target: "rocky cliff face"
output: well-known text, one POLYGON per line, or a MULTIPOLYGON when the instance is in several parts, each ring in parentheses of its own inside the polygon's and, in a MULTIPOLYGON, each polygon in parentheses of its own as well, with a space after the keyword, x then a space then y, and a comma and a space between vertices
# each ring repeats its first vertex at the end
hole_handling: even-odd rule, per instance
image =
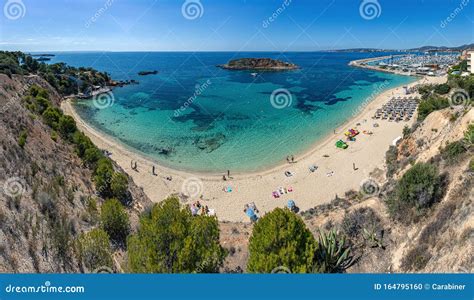
MULTIPOLYGON (((0 259, 0 272, 85 272, 75 247, 75 240, 80 233, 97 226, 99 209, 103 200, 96 196, 95 186, 91 179, 91 171, 84 166, 71 145, 60 137, 53 139, 51 129, 25 107, 23 96, 30 86, 35 85, 48 89, 49 99, 57 107, 61 99, 57 92, 45 81, 37 76, 22 76, 14 75, 12 79, 0 73, 0 259), (24 143, 20 142, 23 136, 24 143)), ((136 223, 138 212, 134 207, 148 205, 149 200, 129 179, 129 186, 133 199, 132 207, 128 208, 133 223, 136 223)))

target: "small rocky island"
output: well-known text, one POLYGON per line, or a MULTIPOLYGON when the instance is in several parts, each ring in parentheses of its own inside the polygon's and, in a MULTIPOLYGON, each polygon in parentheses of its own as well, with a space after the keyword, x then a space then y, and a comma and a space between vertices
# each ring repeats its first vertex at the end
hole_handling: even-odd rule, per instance
POLYGON ((233 70, 249 70, 270 71, 291 70, 298 69, 297 65, 286 62, 281 61, 268 58, 244 58, 240 59, 230 60, 227 64, 219 65, 217 66, 224 69, 233 70))
POLYGON ((142 71, 138 72, 138 75, 143 76, 150 75, 154 75, 158 74, 158 71, 154 70, 152 71, 142 71))

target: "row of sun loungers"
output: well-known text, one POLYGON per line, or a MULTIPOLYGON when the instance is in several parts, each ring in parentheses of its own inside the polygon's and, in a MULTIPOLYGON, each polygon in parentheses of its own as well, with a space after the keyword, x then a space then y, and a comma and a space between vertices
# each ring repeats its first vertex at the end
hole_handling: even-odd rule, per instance
POLYGON ((413 97, 393 97, 389 102, 382 106, 382 108, 378 109, 374 115, 374 119, 393 121, 397 122, 402 121, 410 121, 414 114, 417 108, 420 99, 413 97))

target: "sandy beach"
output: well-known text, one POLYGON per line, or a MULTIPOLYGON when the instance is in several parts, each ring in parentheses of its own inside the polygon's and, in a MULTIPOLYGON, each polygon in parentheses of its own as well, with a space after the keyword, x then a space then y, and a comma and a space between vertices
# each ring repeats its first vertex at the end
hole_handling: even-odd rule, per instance
MULTIPOLYGON (((262 172, 246 174, 230 174, 231 178, 224 181, 221 174, 196 174, 174 170, 161 166, 152 160, 136 153, 85 123, 74 110, 70 100, 63 101, 62 106, 63 111, 75 119, 79 128, 101 149, 106 149, 112 153, 111 158, 127 172, 138 186, 142 187, 152 201, 158 202, 173 194, 179 194, 190 197, 183 197, 183 203, 190 204, 198 200, 215 212, 220 221, 250 221, 243 211, 245 204, 254 202, 260 211, 260 215, 277 207, 285 207, 288 200, 293 200, 302 211, 332 200, 336 195, 343 196, 346 191, 353 189, 358 191, 362 183, 369 179, 383 185, 384 176, 370 177, 371 172, 376 169, 384 169, 386 152, 395 139, 402 135, 403 126, 412 126, 414 118, 407 122, 390 122, 386 120, 372 120, 373 113, 393 96, 406 96, 403 86, 383 92, 377 96, 358 112, 354 112, 354 117, 341 127, 314 145, 305 155, 295 156, 295 163, 281 165, 262 172), (345 140, 344 134, 350 127, 361 131, 355 142, 348 142, 349 148, 345 150, 336 148, 335 142, 340 139, 345 140), (271 195, 280 188, 292 190, 277 199, 271 195), (138 170, 133 170, 131 166, 132 160, 137 162, 138 170), (310 165, 315 165, 319 168, 314 172, 309 171, 310 165), (285 171, 289 171, 294 175, 290 177, 285 176, 285 171), (152 175, 152 166, 155 166, 156 175, 152 175), (370 131, 374 134, 366 134, 362 131, 370 131), (379 127, 374 127, 374 123, 378 123, 379 127)), ((424 77, 409 85, 409 87, 421 83, 441 83, 446 81, 446 77, 424 77)))

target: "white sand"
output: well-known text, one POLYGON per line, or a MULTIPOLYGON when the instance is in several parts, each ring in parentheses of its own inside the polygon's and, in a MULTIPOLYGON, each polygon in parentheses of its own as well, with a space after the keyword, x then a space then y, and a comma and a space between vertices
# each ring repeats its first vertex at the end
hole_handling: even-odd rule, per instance
MULTIPOLYGON (((230 175, 234 178, 224 182, 221 175, 211 175, 195 174, 174 170, 160 166, 152 160, 133 152, 104 134, 87 125, 75 112, 69 100, 62 102, 62 108, 65 113, 74 117, 80 129, 100 148, 109 150, 112 154, 111 158, 123 168, 154 202, 158 202, 173 194, 181 194, 194 195, 186 201, 191 203, 197 200, 215 210, 220 221, 249 221, 243 210, 245 203, 255 202, 261 214, 277 207, 284 207, 289 199, 293 199, 301 210, 306 210, 320 204, 330 201, 337 195, 342 196, 350 189, 359 190, 361 183, 368 179, 370 172, 377 168, 384 168, 385 154, 394 139, 401 136, 404 125, 411 126, 414 121, 397 123, 384 120, 372 120, 373 113, 393 96, 404 95, 403 87, 399 87, 380 94, 355 117, 340 128, 318 143, 306 154, 295 158, 296 163, 282 165, 260 173, 230 175), (361 132, 355 142, 349 142, 349 149, 342 150, 335 147, 335 141, 344 137, 344 131, 350 128, 356 128, 361 132), (294 191, 275 199, 271 194, 279 187, 292 187, 294 191), (320 168, 315 172, 310 174, 308 167, 314 163, 320 168), (131 159, 138 162, 138 172, 131 169, 131 159), (287 169, 295 175, 288 179, 284 174, 287 169), (227 186, 232 186, 232 192, 227 193, 222 190, 227 186), (150 173, 154 164, 158 176, 154 176, 150 173), (362 134, 364 130, 372 131, 373 135, 362 134), (172 181, 166 180, 166 176, 172 176, 172 181), (378 123, 380 127, 374 128, 373 123, 378 123), (334 172, 329 178, 327 172, 334 172), (355 162, 357 170, 352 169, 355 162), (328 158, 322 157, 329 154, 328 158), (361 123, 360 127, 355 125, 361 123)), ((446 77, 427 77, 409 85, 421 83, 439 83, 446 82, 446 77)))

